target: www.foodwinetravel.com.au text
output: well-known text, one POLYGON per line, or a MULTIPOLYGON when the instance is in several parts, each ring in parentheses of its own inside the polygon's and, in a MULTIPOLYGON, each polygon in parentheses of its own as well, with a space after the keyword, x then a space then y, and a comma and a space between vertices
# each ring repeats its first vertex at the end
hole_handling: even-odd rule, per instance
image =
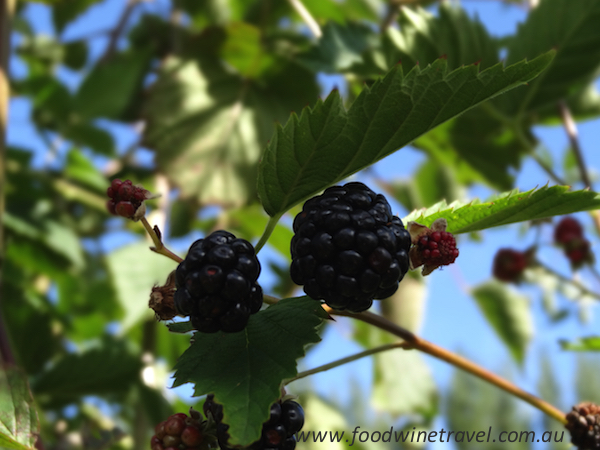
POLYGON ((351 432, 339 431, 301 431, 296 434, 297 442, 330 443, 335 442, 344 443, 352 447, 355 443, 378 442, 409 442, 413 443, 436 442, 475 442, 479 443, 492 442, 508 443, 521 442, 563 442, 564 431, 545 431, 541 432, 529 431, 519 431, 493 430, 491 426, 487 430, 475 431, 455 431, 442 429, 438 431, 417 431, 415 427, 411 430, 396 430, 392 427, 385 431, 373 431, 365 430, 358 426, 351 432))

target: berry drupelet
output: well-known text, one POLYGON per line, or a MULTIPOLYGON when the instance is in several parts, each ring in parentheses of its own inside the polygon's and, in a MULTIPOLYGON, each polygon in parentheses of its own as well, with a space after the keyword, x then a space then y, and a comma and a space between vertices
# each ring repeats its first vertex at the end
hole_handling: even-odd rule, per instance
POLYGON ((323 299, 332 309, 359 312, 370 308, 373 299, 383 299, 389 297, 397 290, 399 282, 409 269, 408 253, 410 246, 410 236, 404 227, 402 221, 391 213, 391 207, 383 195, 374 192, 362 183, 354 182, 341 186, 327 188, 323 194, 308 200, 294 221, 293 228, 295 234, 291 243, 292 262, 290 271, 292 279, 296 284, 303 285, 305 293, 315 299, 323 299))
POLYGON ((184 261, 180 263, 176 271, 176 290, 174 300, 177 311, 184 316, 190 316, 192 324, 200 332, 212 333, 221 330, 225 332, 239 332, 246 327, 250 315, 259 311, 262 305, 263 293, 257 281, 261 268, 253 247, 248 241, 236 238, 233 234, 222 230, 214 232, 208 236, 193 243, 184 261))
MULTIPOLYGON (((263 424, 261 438, 245 448, 249 450, 293 450, 296 446, 296 441, 295 434, 301 430, 304 424, 304 412, 302 408, 298 403, 291 400, 286 400, 282 402, 277 402, 271 405, 269 420, 263 424)), ((204 413, 208 419, 211 415, 213 419, 217 424, 217 439, 222 450, 232 450, 226 445, 229 437, 227 431, 229 426, 222 423, 223 417, 223 407, 214 401, 214 395, 208 395, 203 407, 204 413)))

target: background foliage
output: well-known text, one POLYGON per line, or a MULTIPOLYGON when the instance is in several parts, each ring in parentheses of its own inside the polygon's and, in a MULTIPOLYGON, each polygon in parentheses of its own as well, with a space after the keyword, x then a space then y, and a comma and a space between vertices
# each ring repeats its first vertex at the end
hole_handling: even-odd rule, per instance
MULTIPOLYGON (((316 40, 290 2, 264 0, 119 2, 58 0, 45 3, 19 1, 13 26, 11 66, 12 111, 21 111, 28 133, 11 118, 6 158, 5 258, 2 268, 1 309, 15 360, 26 375, 6 371, 0 380, 0 393, 17 392, 10 400, 0 395, 2 410, 14 411, 27 428, 0 428, 2 446, 31 447, 32 401, 23 381, 29 379, 45 448, 147 448, 153 425, 171 414, 202 403, 189 391, 167 391, 177 359, 189 346, 189 335, 170 333, 146 307, 151 286, 163 282, 176 264, 150 252, 139 225, 110 217, 105 209, 105 190, 112 178, 128 179, 164 196, 150 204, 150 222, 159 225, 167 242, 183 256, 192 241, 214 229, 225 228, 255 243, 272 215, 277 217, 320 189, 353 174, 389 196, 399 214, 430 224, 439 214, 450 219, 450 231, 461 233, 459 267, 465 272, 492 259, 494 249, 517 245, 514 236, 483 229, 531 220, 521 230, 519 248, 536 243, 547 266, 530 270, 526 287, 485 281, 466 287, 459 269, 433 273, 427 281, 413 273, 393 298, 381 304, 381 314, 416 332, 425 320, 424 336, 443 346, 470 352, 493 341, 497 361, 476 357, 565 409, 578 400, 598 400, 597 359, 568 357, 569 374, 556 368, 565 361, 553 330, 563 333, 562 348, 585 352, 598 351, 598 344, 581 322, 600 296, 594 269, 573 273, 558 251, 551 249, 551 227, 537 219, 598 208, 598 195, 557 186, 587 187, 571 147, 549 154, 538 127, 561 125, 560 103, 579 121, 600 117, 597 77, 600 72, 600 3, 593 0, 542 0, 537 7, 520 3, 525 19, 513 34, 499 37, 458 3, 309 0, 303 2, 323 32, 316 40), (330 159, 311 160, 316 148, 333 151, 330 159), (391 91, 403 96, 405 116, 397 119, 398 104, 391 91), (297 149, 297 167, 281 160, 297 149), (301 132, 322 127, 312 143, 301 132), (544 169, 522 183, 534 164, 544 169), (471 328, 463 322, 474 318, 487 325, 471 328), (410 146, 369 168, 375 162, 411 142, 410 146), (51 20, 47 28, 40 25, 39 14, 51 20), (474 311, 460 309, 463 296, 474 311), (344 131, 344 123, 365 125, 344 131), (106 28, 90 27, 97 20, 106 28)), ((496 390, 459 372, 440 381, 438 364, 415 353, 398 350, 349 367, 360 376, 337 385, 359 387, 332 392, 326 380, 291 384, 307 408, 307 430, 398 429, 552 429, 556 427, 496 390)), ((342 320, 321 330, 325 342, 309 348, 305 368, 390 341, 389 336, 360 324, 342 320)), ((262 255, 265 292, 285 298, 298 294, 288 276, 291 213, 278 223, 262 255)), ((579 215, 592 241, 597 242, 597 216, 579 215)), ((296 345, 291 360, 302 354, 302 345, 296 345)), ((300 449, 331 445, 306 443, 300 449)), ((385 447, 381 444, 362 444, 363 448, 385 447)))

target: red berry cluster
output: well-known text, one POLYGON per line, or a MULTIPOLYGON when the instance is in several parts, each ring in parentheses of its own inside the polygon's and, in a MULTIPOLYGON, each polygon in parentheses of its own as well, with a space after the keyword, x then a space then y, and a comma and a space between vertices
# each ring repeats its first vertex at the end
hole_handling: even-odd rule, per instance
POLYGON ((204 438, 201 427, 201 423, 197 420, 182 413, 178 413, 171 416, 166 420, 155 426, 155 434, 151 439, 151 450, 199 450, 204 438))
POLYGON ((123 181, 116 179, 111 182, 111 186, 107 190, 107 194, 110 199, 107 203, 107 208, 111 214, 121 216, 130 219, 138 219, 145 214, 145 209, 140 210, 145 200, 151 197, 150 192, 142 188, 133 185, 130 180, 123 181))
POLYGON ((556 244, 562 247, 573 268, 578 268, 587 263, 592 263, 593 259, 590 242, 584 236, 584 231, 582 226, 574 217, 566 216, 557 225, 554 232, 554 239, 556 244))
POLYGON ((459 255, 459 251, 456 246, 456 241, 454 237, 451 233, 444 231, 441 232, 435 231, 433 233, 420 237, 416 245, 423 264, 428 265, 435 265, 437 266, 448 265, 454 262, 459 255))
POLYGON ((516 282, 520 281, 523 271, 528 265, 529 259, 527 254, 510 248, 502 248, 496 254, 493 263, 493 273, 494 277, 503 282, 516 282))

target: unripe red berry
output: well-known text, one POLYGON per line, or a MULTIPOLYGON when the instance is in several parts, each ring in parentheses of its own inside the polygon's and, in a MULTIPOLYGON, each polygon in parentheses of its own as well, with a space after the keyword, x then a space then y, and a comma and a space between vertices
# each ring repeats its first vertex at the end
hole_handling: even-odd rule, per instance
POLYGON ((176 416, 172 416, 165 422, 165 432, 169 435, 174 436, 180 436, 185 427, 185 419, 176 416))
POLYGON ((159 439, 161 439, 166 435, 165 426, 166 421, 162 421, 164 422, 161 422, 155 426, 155 436, 159 439))
POLYGON ((557 225, 554 231, 554 239, 557 244, 565 244, 576 238, 583 238, 583 228, 579 221, 572 217, 568 216, 561 219, 557 225))
POLYGON ((494 259, 493 266, 493 275, 498 279, 505 282, 515 282, 519 280, 528 263, 526 254, 509 248, 505 248, 498 250, 494 259))
POLYGON ((194 426, 187 426, 181 434, 181 439, 184 444, 189 447, 194 447, 200 445, 203 439, 203 437, 199 429, 194 426))

